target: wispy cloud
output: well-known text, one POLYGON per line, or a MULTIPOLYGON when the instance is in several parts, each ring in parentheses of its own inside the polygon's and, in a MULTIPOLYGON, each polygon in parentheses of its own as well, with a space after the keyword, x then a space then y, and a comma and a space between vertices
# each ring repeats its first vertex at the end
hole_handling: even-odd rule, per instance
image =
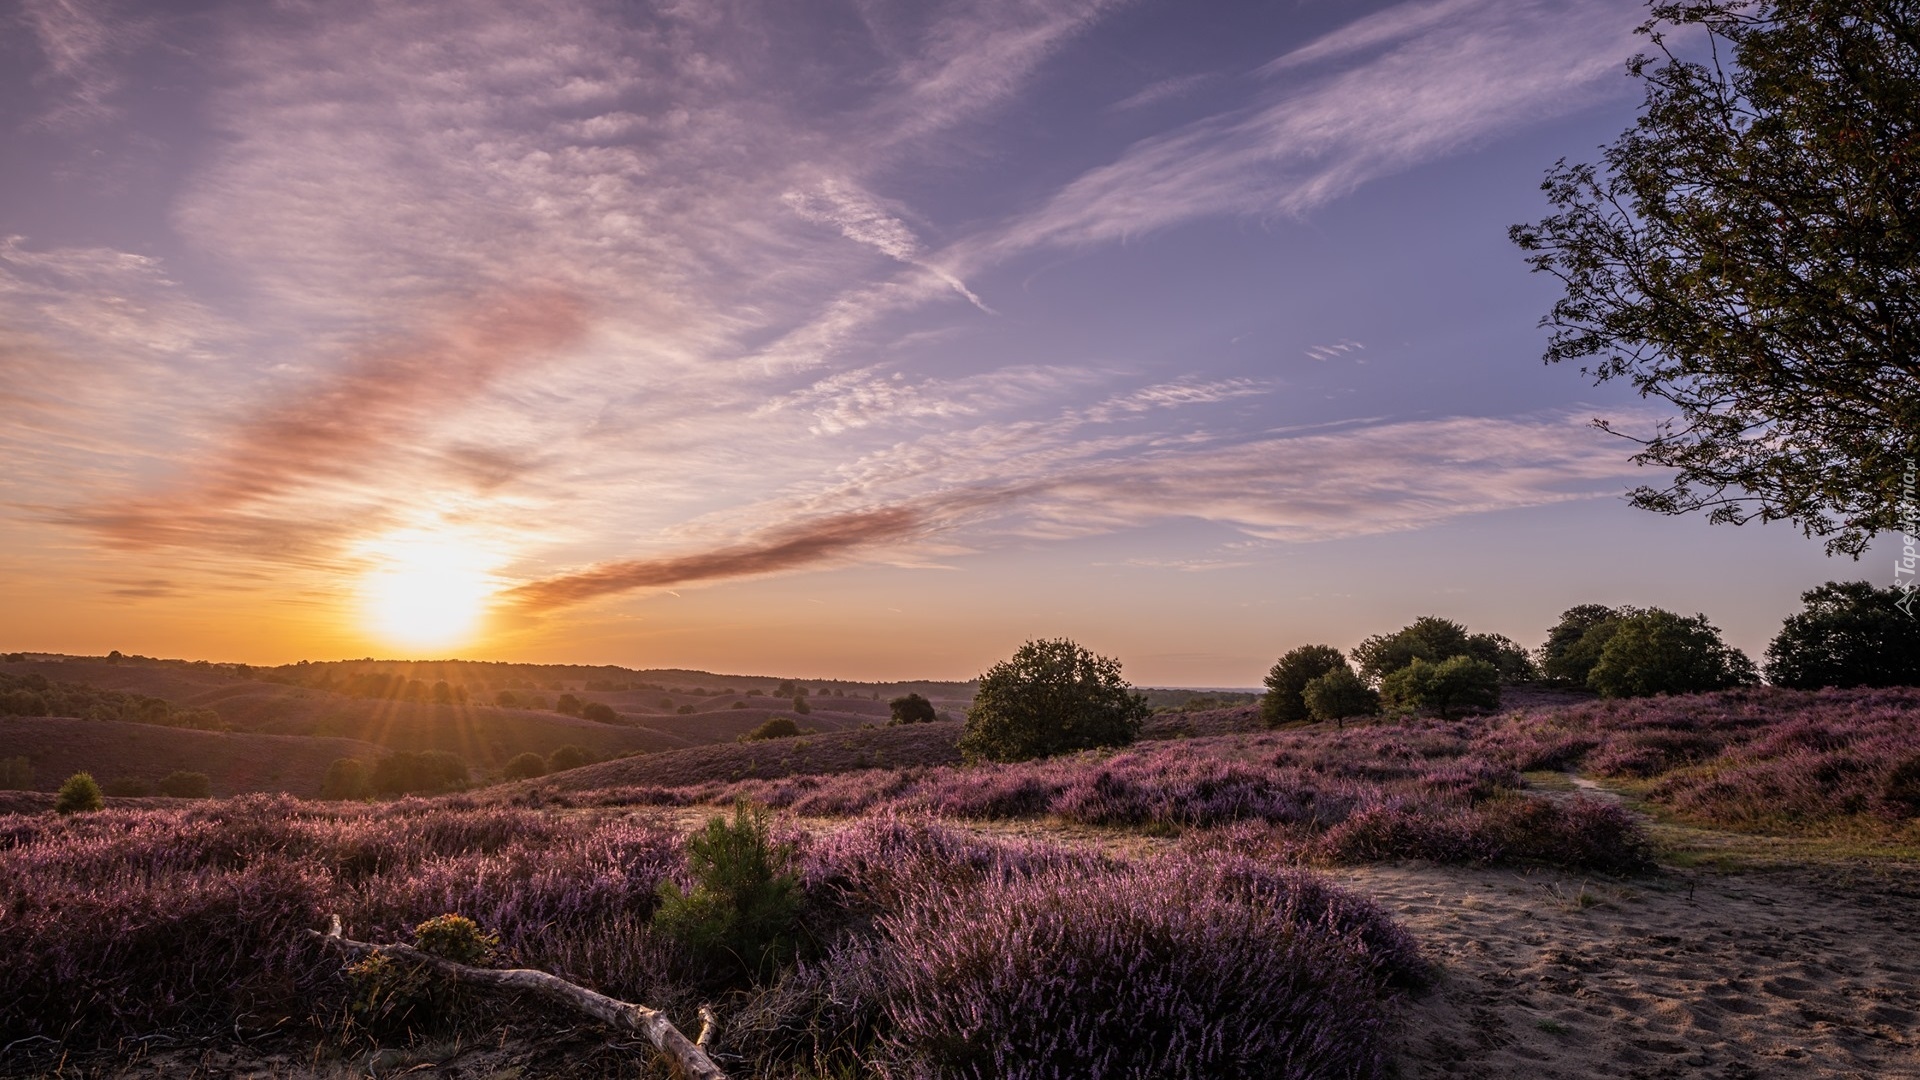
POLYGON ((146 38, 150 23, 138 14, 108 0, 22 0, 21 16, 38 44, 46 64, 41 81, 53 83, 62 91, 42 121, 56 128, 85 127, 114 118, 121 112, 113 100, 126 81, 116 62, 146 38))
POLYGON ((1346 356, 1353 353, 1364 351, 1365 347, 1363 343, 1347 339, 1342 339, 1331 344, 1310 346, 1304 354, 1314 360, 1322 362, 1346 356))
POLYGON ((1189 95, 1200 88, 1218 80, 1220 76, 1216 73, 1200 73, 1158 80, 1110 106, 1111 111, 1119 112, 1145 108, 1189 95))
POLYGON ((977 308, 990 314, 992 310, 956 276, 923 260, 920 241, 906 224, 871 196, 841 181, 829 179, 807 191, 789 191, 782 199, 805 219, 832 225, 851 241, 873 248, 895 261, 925 269, 941 279, 977 308))

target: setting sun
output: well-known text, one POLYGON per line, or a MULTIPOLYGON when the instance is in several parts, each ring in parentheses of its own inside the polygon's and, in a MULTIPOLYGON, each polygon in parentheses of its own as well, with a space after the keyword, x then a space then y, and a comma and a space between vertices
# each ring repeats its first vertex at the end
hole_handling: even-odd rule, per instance
POLYGON ((359 583, 362 616, 367 628, 392 645, 415 648, 445 647, 467 643, 477 631, 495 586, 489 574, 491 559, 476 546, 456 537, 418 531, 390 535, 368 546, 376 562, 359 583))

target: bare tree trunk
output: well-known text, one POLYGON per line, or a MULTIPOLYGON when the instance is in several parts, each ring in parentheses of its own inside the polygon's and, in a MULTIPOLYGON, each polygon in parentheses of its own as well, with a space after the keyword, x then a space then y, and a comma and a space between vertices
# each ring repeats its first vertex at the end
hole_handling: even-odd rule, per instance
POLYGON ((688 1040, 663 1013, 647 1007, 614 999, 541 971, 529 969, 486 969, 460 964, 402 944, 376 945, 344 938, 340 917, 333 915, 328 932, 306 931, 331 946, 356 957, 376 951, 424 965, 455 981, 500 989, 532 992, 586 1014, 609 1025, 644 1035, 676 1068, 686 1080, 727 1080, 705 1052, 704 1045, 717 1023, 709 1009, 702 1007, 703 1029, 700 1045, 688 1040))

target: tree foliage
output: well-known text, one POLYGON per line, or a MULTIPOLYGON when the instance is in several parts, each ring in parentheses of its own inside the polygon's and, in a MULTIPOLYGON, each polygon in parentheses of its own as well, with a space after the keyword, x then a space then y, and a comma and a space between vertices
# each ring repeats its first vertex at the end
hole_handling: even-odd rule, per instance
POLYGON ((1271 727, 1310 719, 1310 709, 1304 699, 1305 688, 1316 679, 1336 670, 1352 671, 1346 657, 1335 647, 1324 645, 1303 645, 1293 649, 1279 658, 1263 680, 1268 692, 1261 698, 1261 715, 1271 727))
POLYGON ((1469 654, 1469 633, 1462 624, 1427 614, 1395 633, 1369 637, 1353 650, 1353 658, 1361 673, 1369 682, 1376 682, 1418 660, 1436 663, 1458 655, 1469 654))
POLYGON ((60 788, 56 797, 55 810, 61 814, 96 811, 103 808, 104 800, 101 788, 89 772, 78 772, 69 777, 60 788))
POLYGON ((376 762, 367 780, 371 792, 382 795, 433 794, 465 788, 469 780, 467 764, 458 756, 447 750, 398 751, 376 762))
POLYGON ((1349 717, 1374 715, 1380 711, 1380 694, 1370 687, 1348 666, 1343 663, 1308 682, 1302 691, 1302 699, 1307 713, 1311 719, 1322 722, 1330 720, 1338 723, 1349 717))
POLYGON ((1604 167, 1558 162, 1542 185, 1557 213, 1510 232, 1535 269, 1561 279, 1565 293, 1542 323, 1553 328, 1547 362, 1576 361, 1599 382, 1620 379, 1679 412, 1636 438, 1635 462, 1675 472, 1671 486, 1635 489, 1631 503, 1662 514, 1706 510, 1715 522, 1791 520, 1838 552, 1859 556, 1875 533, 1897 531, 1902 464, 1920 452, 1920 125, 1920 33, 1912 0, 1690 0, 1656 4, 1644 30, 1655 48, 1628 65, 1646 89, 1641 119, 1603 152, 1604 167), (1667 35, 1681 28, 1708 36, 1712 50, 1669 47, 1667 35))
POLYGON ((513 781, 543 777, 548 771, 547 761, 538 752, 522 752, 506 762, 502 770, 503 779, 513 781))
POLYGON ((1772 684, 1800 689, 1831 687, 1920 685, 1920 621, 1896 606, 1904 594, 1893 588, 1879 589, 1866 582, 1830 582, 1802 594, 1804 610, 1788 617, 1767 650, 1766 675, 1772 684))
POLYGON ((1010 659, 996 664, 981 676, 959 746, 967 760, 1023 760, 1087 748, 1130 744, 1152 709, 1123 679, 1119 661, 1096 655, 1068 639, 1027 641, 1010 659))
POLYGON ((890 725, 930 722, 937 720, 937 712, 930 700, 917 693, 909 693, 889 701, 890 717, 890 725))
POLYGON ((1723 642, 1718 631, 1701 613, 1687 618, 1655 607, 1620 618, 1587 679, 1588 685, 1606 697, 1626 697, 1705 692, 1758 682, 1753 663, 1745 654, 1723 642))
POLYGON ((333 760, 323 778, 321 793, 322 799, 351 800, 365 799, 370 793, 370 772, 365 763, 357 759, 344 757, 333 760))
POLYGON ((1499 670, 1491 663, 1463 653, 1437 663, 1417 659, 1382 679, 1379 696, 1390 706, 1418 709, 1430 708, 1446 719, 1455 708, 1493 709, 1498 707, 1500 696, 1499 670))
POLYGON ((589 748, 573 744, 567 744, 553 750, 547 758, 548 772, 559 772, 595 763, 600 760, 599 755, 589 748))
POLYGON ((1584 686, 1606 643, 1618 625, 1618 620, 1637 611, 1631 608, 1616 609, 1602 604, 1582 604, 1564 611, 1560 620, 1551 630, 1541 650, 1541 669, 1548 679, 1584 686))

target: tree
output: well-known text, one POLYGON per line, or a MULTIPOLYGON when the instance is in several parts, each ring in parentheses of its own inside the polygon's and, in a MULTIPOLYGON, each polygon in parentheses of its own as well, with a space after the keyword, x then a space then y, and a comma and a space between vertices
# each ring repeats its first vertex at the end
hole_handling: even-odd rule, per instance
POLYGON ((585 702, 581 707, 580 714, 582 718, 602 723, 614 723, 618 721, 618 715, 612 707, 604 702, 585 702))
POLYGON ((370 793, 369 770, 363 761, 351 758, 340 758, 334 760, 329 766, 322 783, 321 795, 322 799, 356 800, 365 798, 370 793))
POLYGON ((1641 611, 1620 620, 1588 677, 1588 685, 1606 697, 1622 697, 1698 693, 1758 682, 1755 666, 1745 654, 1721 641, 1720 632, 1701 614, 1686 618, 1657 608, 1641 611))
POLYGON ((1802 594, 1804 610, 1788 617, 1767 651, 1766 672, 1769 683, 1801 689, 1828 687, 1920 685, 1920 622, 1896 606, 1905 594, 1896 588, 1878 589, 1866 582, 1830 582, 1802 594))
POLYGON ((555 749, 548 757, 548 772, 559 772, 595 763, 600 759, 592 750, 578 745, 568 744, 555 749))
POLYGON ((1462 653, 1436 664, 1420 658, 1381 680, 1380 697, 1389 705, 1416 709, 1432 708, 1443 718, 1447 718, 1455 707, 1494 709, 1498 707, 1500 694, 1499 671, 1492 663, 1462 653))
POLYGON ((376 763, 368 779, 368 786, 375 793, 385 795, 430 794, 465 788, 469 778, 467 765, 457 754, 441 750, 417 751, 397 751, 376 763))
POLYGON ((1903 468, 1920 453, 1920 204, 1920 46, 1912 0, 1687 0, 1657 4, 1645 26, 1656 55, 1635 57, 1628 72, 1646 85, 1641 119, 1603 152, 1605 168, 1558 162, 1542 185, 1557 213, 1509 232, 1535 270, 1559 278, 1566 292, 1542 322, 1553 329, 1546 362, 1577 360, 1598 383, 1620 378, 1679 412, 1638 438, 1634 462, 1675 471, 1671 486, 1636 488, 1632 504, 1669 515, 1707 509, 1713 522, 1792 520, 1809 536, 1826 536, 1828 552, 1860 555, 1874 534, 1898 530, 1903 468), (1715 46, 1698 61, 1677 57, 1664 35, 1681 26, 1703 30, 1715 46))
POLYGON ((55 810, 60 814, 96 811, 104 807, 104 799, 100 787, 90 773, 84 771, 73 774, 63 784, 56 797, 55 810))
POLYGON ((1467 643, 1468 654, 1494 665, 1502 683, 1521 683, 1530 682, 1538 678, 1539 672, 1532 659, 1524 648, 1503 635, 1491 633, 1476 633, 1469 636, 1467 643))
POLYGON ((570 693, 563 693, 558 697, 553 711, 570 716, 580 716, 583 706, 579 698, 570 693))
POLYGON ((800 727, 791 717, 776 716, 768 719, 762 724, 738 737, 738 742, 763 741, 801 736, 812 732, 800 727))
POLYGON ((1546 678, 1585 687, 1589 674, 1606 642, 1617 627, 1619 619, 1636 611, 1630 608, 1615 609, 1601 604, 1578 605, 1563 612, 1560 620, 1549 632, 1547 640, 1541 648, 1541 667, 1546 678))
POLYGON ((1347 717, 1376 715, 1380 710, 1380 696, 1343 662, 1341 666, 1331 669, 1308 682, 1302 691, 1304 706, 1309 716, 1316 721, 1334 720, 1338 727, 1347 717))
POLYGON ((1332 671, 1351 669, 1345 656, 1335 647, 1324 645, 1302 645, 1291 650, 1276 661, 1263 681, 1268 691, 1261 699, 1262 716, 1270 727, 1309 719, 1310 711, 1303 698, 1303 692, 1308 684, 1332 671))
POLYGON ((206 799, 212 797, 212 788, 210 778, 204 773, 182 770, 177 770, 168 774, 159 780, 157 786, 162 795, 175 798, 190 799, 206 799))
POLYGON ((792 699, 792 706, 793 710, 796 714, 805 715, 810 714, 811 708, 803 691, 792 699))
POLYGON ((889 725, 931 722, 937 720, 937 713, 932 703, 925 697, 916 693, 910 693, 904 696, 893 699, 889 702, 890 716, 889 725))
POLYGON ((507 762, 502 769, 502 778, 511 781, 537 778, 546 774, 548 770, 547 761, 537 753, 529 751, 518 754, 507 762))
POLYGON ((969 709, 960 747, 966 760, 1025 760, 1074 750, 1131 743, 1152 709, 1122 678, 1119 661, 1094 654, 1068 639, 1028 641, 1008 660, 995 664, 979 678, 975 699, 969 709))
POLYGON ((796 954, 798 921, 803 900, 792 844, 774 842, 767 816, 742 801, 736 804, 732 821, 716 816, 686 841, 687 866, 695 888, 685 892, 671 879, 659 884, 660 905, 653 917, 653 927, 667 938, 680 942, 700 965, 728 982, 741 975, 754 980, 769 979, 796 954))
POLYGON ((1435 663, 1471 652, 1468 632, 1463 625, 1449 620, 1430 615, 1417 618, 1413 623, 1390 635, 1376 635, 1363 641, 1352 653, 1360 672, 1368 681, 1376 682, 1420 659, 1435 663))

